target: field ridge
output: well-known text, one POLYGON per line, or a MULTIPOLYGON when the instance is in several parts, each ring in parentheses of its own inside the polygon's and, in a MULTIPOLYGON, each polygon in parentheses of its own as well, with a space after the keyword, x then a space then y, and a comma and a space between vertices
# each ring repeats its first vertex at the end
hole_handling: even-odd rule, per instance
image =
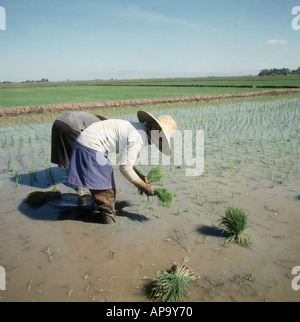
POLYGON ((25 106, 20 106, 4 108, 0 110, 0 117, 22 115, 22 114, 51 112, 70 111, 90 109, 119 107, 140 106, 183 102, 202 101, 206 101, 222 99, 226 99, 261 96, 278 95, 283 95, 296 93, 300 93, 300 88, 289 88, 287 89, 283 89, 269 90, 257 92, 252 92, 233 94, 206 95, 175 97, 165 98, 143 99, 116 100, 91 102, 75 103, 53 104, 25 106))

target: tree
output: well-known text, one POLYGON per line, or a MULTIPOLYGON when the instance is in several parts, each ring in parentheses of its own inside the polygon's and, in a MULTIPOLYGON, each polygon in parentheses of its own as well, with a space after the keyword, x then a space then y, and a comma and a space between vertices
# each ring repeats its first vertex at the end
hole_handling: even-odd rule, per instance
POLYGON ((279 69, 275 68, 271 69, 265 69, 261 70, 258 76, 281 76, 296 75, 300 75, 300 66, 299 68, 295 70, 291 70, 287 68, 283 68, 279 69))
POLYGON ((292 71, 291 74, 294 75, 300 75, 300 67, 298 67, 298 69, 292 71))

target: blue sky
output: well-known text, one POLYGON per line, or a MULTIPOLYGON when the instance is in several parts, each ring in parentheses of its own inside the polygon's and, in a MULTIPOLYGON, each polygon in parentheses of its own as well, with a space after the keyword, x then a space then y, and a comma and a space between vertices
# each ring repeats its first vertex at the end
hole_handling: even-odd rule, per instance
POLYGON ((291 24, 293 19, 292 10, 295 6, 300 6, 300 0, 213 0, 209 1, 197 0, 70 0, 65 1, 49 0, 0 0, 0 6, 4 7, 6 12, 6 30, 0 30, 0 81, 19 81, 46 78, 52 81, 59 80, 134 78, 204 76, 228 76, 256 74, 263 68, 298 68, 300 64, 300 31, 293 30, 291 24))

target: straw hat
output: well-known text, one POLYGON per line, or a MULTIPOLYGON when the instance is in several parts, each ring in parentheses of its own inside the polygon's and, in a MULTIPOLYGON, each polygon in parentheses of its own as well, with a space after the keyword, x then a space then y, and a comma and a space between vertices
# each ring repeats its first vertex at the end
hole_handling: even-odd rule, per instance
POLYGON ((106 116, 98 115, 94 115, 97 117, 102 121, 108 120, 108 118, 104 117, 106 116))
POLYGON ((151 131, 156 130, 156 131, 151 133, 151 140, 155 141, 153 142, 159 149, 164 155, 170 156, 171 152, 171 148, 170 139, 172 133, 176 131, 177 127, 176 123, 173 118, 167 115, 164 115, 157 118, 147 112, 143 111, 138 111, 137 116, 140 123, 147 123, 151 130, 151 131))

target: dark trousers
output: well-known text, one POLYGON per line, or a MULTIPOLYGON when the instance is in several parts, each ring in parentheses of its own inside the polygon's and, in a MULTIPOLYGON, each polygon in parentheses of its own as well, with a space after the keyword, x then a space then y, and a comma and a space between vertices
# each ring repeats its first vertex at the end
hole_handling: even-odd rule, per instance
POLYGON ((105 212, 113 213, 115 209, 116 191, 116 189, 98 190, 94 190, 90 189, 90 191, 94 201, 97 205, 100 212, 104 211, 105 212))
POLYGON ((69 168, 70 159, 73 146, 76 140, 80 133, 75 131, 67 124, 61 121, 57 120, 53 124, 52 128, 51 145, 51 162, 58 165, 60 167, 65 168, 69 168))

